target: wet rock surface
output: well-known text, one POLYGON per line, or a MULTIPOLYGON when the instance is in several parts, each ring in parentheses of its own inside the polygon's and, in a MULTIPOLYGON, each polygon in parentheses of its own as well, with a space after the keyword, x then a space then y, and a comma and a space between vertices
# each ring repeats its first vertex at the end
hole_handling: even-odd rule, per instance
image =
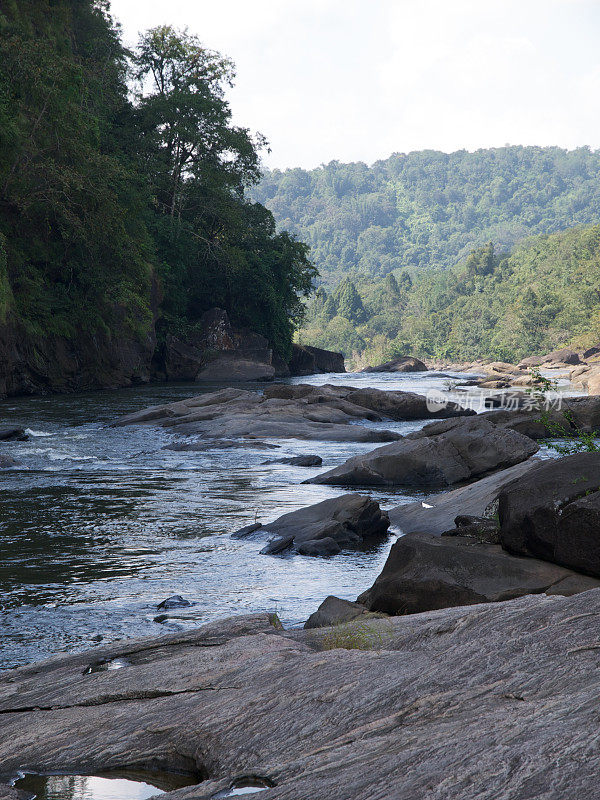
POLYGON ((399 539, 393 546, 383 570, 371 588, 359 596, 357 602, 365 606, 371 611, 380 611, 389 614, 412 614, 446 607, 509 600, 528 594, 537 594, 552 588, 554 593, 559 594, 561 582, 566 581, 566 595, 600 587, 600 582, 546 561, 509 555, 498 545, 479 542, 468 536, 438 537, 423 533, 411 533, 399 539))
MULTIPOLYGON (((334 555, 341 552, 342 548, 354 547, 367 540, 380 538, 385 535, 389 526, 389 516, 379 508, 379 504, 368 497, 358 494, 346 494, 285 514, 273 522, 261 527, 261 532, 274 537, 260 553, 267 554, 276 554, 289 550, 305 555, 334 555)), ((239 538, 239 532, 235 535, 239 538)))
MULTIPOLYGON (((197 775, 198 785, 164 795, 164 800, 208 800, 245 776, 257 774, 275 785, 260 796, 281 800, 372 798, 394 800, 431 797, 439 800, 514 800, 520 798, 571 800, 594 796, 600 766, 597 751, 597 639, 593 627, 600 614, 600 591, 569 597, 528 596, 508 603, 477 605, 360 623, 374 630, 377 650, 327 649, 331 629, 285 632, 275 629, 266 614, 221 621, 188 633, 148 640, 134 640, 87 654, 67 656, 0 674, 0 772, 63 770, 79 774, 137 766, 185 771, 197 775), (132 665, 116 671, 82 675, 86 664, 97 658, 127 658, 132 665)), ((15 800, 15 791, 0 787, 2 800, 15 800)))
POLYGON ((334 485, 355 485, 359 486, 380 485, 445 486, 479 477, 495 470, 507 468, 528 459, 539 449, 531 439, 516 432, 499 427, 478 416, 470 419, 460 420, 447 420, 430 424, 417 433, 410 434, 399 441, 352 458, 341 465, 308 481, 312 483, 334 485))
POLYGON ((263 465, 279 464, 306 467, 320 466, 324 460, 320 456, 307 454, 299 456, 276 459, 263 462, 263 465))
POLYGON ((23 427, 7 426, 5 427, 0 427, 0 441, 26 441, 30 438, 23 427))

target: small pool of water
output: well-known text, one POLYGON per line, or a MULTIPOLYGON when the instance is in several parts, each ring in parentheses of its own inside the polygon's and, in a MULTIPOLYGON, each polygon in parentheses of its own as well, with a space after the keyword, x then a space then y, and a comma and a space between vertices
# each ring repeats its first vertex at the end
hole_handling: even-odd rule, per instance
POLYGON ((224 791, 220 792, 213 796, 213 800, 220 800, 226 798, 250 795, 264 791, 269 788, 272 788, 273 784, 265 779, 253 777, 247 777, 235 781, 230 788, 224 791))
POLYGON ((173 790, 196 784, 200 779, 192 776, 175 773, 157 772, 117 772, 100 775, 48 774, 44 775, 30 773, 26 774, 14 782, 15 788, 25 792, 39 800, 143 800, 173 790))

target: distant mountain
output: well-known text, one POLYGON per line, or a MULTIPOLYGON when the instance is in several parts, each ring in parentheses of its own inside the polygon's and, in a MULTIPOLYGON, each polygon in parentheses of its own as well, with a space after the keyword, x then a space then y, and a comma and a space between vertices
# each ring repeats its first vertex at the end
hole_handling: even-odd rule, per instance
POLYGON ((553 233, 576 225, 597 223, 600 219, 600 153, 585 147, 570 151, 555 147, 509 147, 448 154, 430 150, 394 155, 369 167, 363 163, 343 164, 335 161, 313 170, 294 169, 268 171, 259 185, 252 190, 253 197, 272 211, 280 227, 294 233, 312 247, 312 258, 326 284, 333 285, 346 275, 380 277, 396 270, 435 267, 447 268, 463 260, 473 248, 492 240, 498 250, 511 248, 517 241, 534 234, 553 233))

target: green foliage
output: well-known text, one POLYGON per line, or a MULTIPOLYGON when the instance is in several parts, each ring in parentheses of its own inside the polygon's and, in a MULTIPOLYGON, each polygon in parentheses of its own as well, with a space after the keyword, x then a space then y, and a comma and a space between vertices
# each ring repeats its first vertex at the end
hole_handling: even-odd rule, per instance
POLYGON ((341 623, 331 628, 319 641, 321 650, 346 649, 351 649, 369 651, 385 649, 393 637, 393 626, 386 620, 376 621, 371 617, 367 620, 356 619, 346 623, 341 623))
POLYGON ((216 305, 227 309, 234 324, 247 325, 267 336, 280 354, 289 356, 293 330, 300 323, 316 271, 308 259, 308 248, 286 232, 277 233, 271 212, 246 198, 245 190, 259 178, 259 151, 265 139, 233 124, 224 92, 234 78, 232 62, 203 47, 196 38, 165 25, 144 33, 132 60, 125 50, 103 0, 21 0, 17 3, 2 3, 0 30, 0 319, 9 311, 32 333, 76 337, 83 332, 122 333, 124 324, 134 336, 146 334, 156 312, 153 285, 159 277, 161 301, 160 334, 193 330, 205 310, 216 305), (132 103, 127 84, 132 76, 137 79, 139 91, 132 103))
POLYGON ((409 353, 422 357, 453 361, 469 361, 480 357, 515 362, 527 356, 547 353, 564 345, 589 346, 600 339, 600 225, 525 240, 508 253, 497 254, 491 244, 476 248, 463 263, 450 270, 429 270, 413 272, 411 287, 403 291, 404 282, 398 278, 398 293, 394 292, 387 277, 375 283, 366 279, 355 281, 366 313, 366 320, 356 326, 355 335, 363 339, 365 346, 362 350, 333 337, 325 317, 314 314, 313 305, 309 305, 307 326, 302 338, 308 343, 329 340, 350 358, 355 351, 354 362, 359 365, 381 356, 382 360, 409 353))
POLYGON ((594 224, 600 217, 600 153, 585 147, 570 151, 555 147, 530 147, 514 146, 468 152, 463 150, 449 154, 430 150, 394 155, 369 167, 363 163, 345 164, 335 161, 312 170, 293 169, 269 171, 252 195, 274 212, 277 222, 311 244, 312 257, 326 285, 334 285, 347 276, 355 280, 360 275, 377 278, 406 269, 449 268, 466 259, 471 250, 492 241, 503 251, 527 236, 557 232, 572 226, 594 224))
POLYGON ((600 452, 600 431, 585 431, 578 424, 572 412, 567 409, 562 415, 565 421, 564 423, 552 417, 550 410, 552 403, 550 396, 551 392, 557 393, 558 382, 541 375, 538 369, 534 368, 530 372, 534 381, 534 387, 528 391, 540 413, 540 419, 548 433, 550 438, 544 440, 543 444, 556 451, 562 456, 572 455, 579 452, 600 452))

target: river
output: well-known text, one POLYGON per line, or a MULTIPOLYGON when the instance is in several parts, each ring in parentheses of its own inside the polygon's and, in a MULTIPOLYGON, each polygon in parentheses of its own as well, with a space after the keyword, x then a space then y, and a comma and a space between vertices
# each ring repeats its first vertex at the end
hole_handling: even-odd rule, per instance
MULTIPOLYGON (((278 450, 218 449, 203 452, 177 452, 163 448, 175 439, 170 431, 149 426, 108 427, 118 416, 153 404, 173 401, 220 387, 178 384, 163 384, 116 391, 29 398, 13 398, 0 403, 0 424, 23 425, 31 436, 28 442, 1 443, 1 452, 14 457, 22 466, 0 472, 0 670, 31 662, 61 651, 70 651, 129 637, 163 634, 229 615, 264 610, 277 612, 285 626, 301 624, 329 593, 352 599, 369 586, 381 570, 397 531, 379 546, 326 558, 260 556, 265 539, 231 540, 230 533, 256 520, 269 523, 281 514, 339 494, 340 488, 301 484, 303 480, 378 445, 272 439, 278 450), (156 622, 158 602, 176 593, 193 602, 193 619, 156 622), (321 454, 324 466, 312 469, 262 464, 267 459, 307 453, 321 454)), ((323 375, 289 381, 319 384, 327 382, 422 392, 443 387, 448 378, 434 373, 323 375)), ((368 492, 386 508, 426 495, 418 491, 390 490, 368 492)), ((404 433, 421 428, 426 422, 363 423, 404 433)), ((244 386, 260 392, 260 384, 244 386)))

